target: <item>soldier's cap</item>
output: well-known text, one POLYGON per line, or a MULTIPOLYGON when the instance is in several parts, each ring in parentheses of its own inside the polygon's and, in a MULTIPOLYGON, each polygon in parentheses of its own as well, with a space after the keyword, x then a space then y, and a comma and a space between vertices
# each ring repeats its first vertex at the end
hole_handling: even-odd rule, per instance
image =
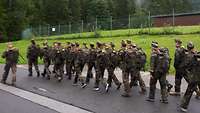
POLYGON ((127 45, 128 44, 131 44, 132 43, 131 40, 126 40, 127 45))
POLYGON ((67 45, 70 45, 72 43, 70 42, 66 42, 67 45))
POLYGON ((102 43, 100 42, 96 42, 97 47, 98 46, 102 46, 102 43))
POLYGON ((162 47, 158 50, 161 50, 159 51, 164 53, 165 52, 165 48, 163 47, 162 47))
POLYGON ((94 47, 94 43, 90 43, 90 46, 93 47, 94 47))
POLYGON ((83 45, 87 45, 87 43, 83 42, 83 45))
POLYGON ((151 46, 154 48, 158 48, 158 42, 152 41, 151 46))
POLYGON ((134 42, 132 45, 134 48, 137 47, 137 46, 134 42))
POLYGON ((75 46, 78 47, 79 47, 79 43, 75 42, 75 46))
POLYGON ((34 46, 36 44, 34 39, 31 39, 31 42, 34 46))
POLYGON ((193 42, 189 41, 191 42, 188 42, 187 47, 189 49, 193 49, 194 47, 194 46, 193 42))
POLYGON ((182 41, 179 39, 175 39, 175 43, 182 44, 182 41))
POLYGON ((57 42, 58 46, 61 46, 61 42, 57 42))
POLYGON ((14 48, 13 44, 11 43, 13 42, 8 42, 7 45, 8 49, 10 50, 14 48))
POLYGON ((76 45, 73 43, 71 43, 71 46, 74 47, 76 45))
POLYGON ((116 45, 112 42, 110 42, 110 45, 113 49, 115 46, 116 45))

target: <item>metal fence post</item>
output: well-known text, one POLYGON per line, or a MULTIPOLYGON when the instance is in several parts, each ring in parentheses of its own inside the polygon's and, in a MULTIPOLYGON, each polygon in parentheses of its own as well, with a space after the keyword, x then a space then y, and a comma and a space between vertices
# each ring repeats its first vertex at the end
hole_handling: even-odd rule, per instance
POLYGON ((69 34, 71 34, 71 23, 70 21, 68 28, 69 26, 69 34))
POLYGON ((81 24, 81 33, 83 33, 84 27, 84 23, 82 19, 81 24))
POLYGON ((39 32, 38 33, 40 37, 41 35, 41 25, 39 25, 39 32))
POLYGON ((129 22, 128 25, 129 33, 128 33, 130 37, 130 35, 131 23, 131 15, 129 13, 129 20, 128 18, 129 22))
POLYGON ((173 7, 173 26, 175 26, 175 11, 173 7))
POLYGON ((50 25, 48 23, 47 28, 47 35, 50 36, 50 25))
POLYGON ((60 36, 61 32, 61 25, 59 23, 58 28, 58 33, 60 36))
POLYGON ((99 29, 98 28, 98 21, 96 16, 95 26, 95 30, 99 29))
POLYGON ((149 29, 149 33, 150 35, 151 25, 151 12, 149 11, 148 21, 149 25, 148 24, 149 29))
POLYGON ((113 22, 112 15, 110 18, 110 28, 111 38, 112 36, 112 31, 113 27, 112 29, 113 25, 112 26, 113 22))

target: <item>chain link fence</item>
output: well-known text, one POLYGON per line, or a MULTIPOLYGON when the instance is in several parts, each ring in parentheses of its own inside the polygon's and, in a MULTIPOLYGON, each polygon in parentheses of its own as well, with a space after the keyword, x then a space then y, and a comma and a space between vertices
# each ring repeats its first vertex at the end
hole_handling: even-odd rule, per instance
MULTIPOLYGON (((150 12, 148 13, 150 14, 142 15, 129 15, 125 18, 114 18, 111 16, 112 17, 102 18, 98 18, 98 17, 94 20, 90 22, 78 21, 80 22, 64 24, 52 25, 40 25, 36 27, 31 27, 29 28, 32 34, 36 37, 49 36, 67 34, 73 34, 77 33, 90 32, 101 31, 110 30, 112 34, 112 30, 125 29, 130 29, 141 28, 141 29, 145 28, 149 28, 154 27, 153 23, 153 19, 159 16, 152 16, 150 12)), ((171 24, 166 26, 174 26, 175 24, 176 16, 181 14, 176 14, 175 15, 174 10, 172 10, 172 14, 167 14, 170 15, 172 19, 170 20, 171 22, 171 24)), ((200 16, 200 11, 199 14, 200 16)), ((184 14, 183 12, 182 14, 184 14)), ((161 14, 160 16, 162 16, 161 14)))

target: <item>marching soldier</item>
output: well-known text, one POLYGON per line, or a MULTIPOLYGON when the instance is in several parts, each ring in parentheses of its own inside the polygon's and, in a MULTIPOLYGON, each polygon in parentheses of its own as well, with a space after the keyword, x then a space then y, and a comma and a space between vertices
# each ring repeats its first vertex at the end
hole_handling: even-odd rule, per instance
POLYGON ((82 49, 80 48, 78 43, 76 43, 76 47, 75 54, 76 57, 74 62, 75 68, 75 74, 76 72, 73 84, 74 86, 78 85, 78 80, 80 79, 82 87, 83 87, 84 84, 83 79, 84 78, 80 78, 81 76, 82 71, 84 66, 85 61, 83 60, 85 60, 84 55, 84 53, 82 49))
POLYGON ((121 84, 119 80, 117 78, 114 72, 116 67, 119 65, 119 60, 118 53, 114 50, 115 46, 112 42, 108 45, 107 46, 105 50, 106 66, 106 67, 108 71, 108 78, 106 86, 106 92, 108 92, 110 87, 111 87, 112 81, 113 80, 117 87, 117 90, 119 90, 121 86, 121 84))
POLYGON ((49 46, 47 41, 46 40, 43 44, 43 48, 41 50, 41 57, 43 58, 44 66, 44 70, 42 74, 41 74, 44 78, 46 74, 47 75, 47 79, 50 80, 50 76, 51 72, 50 73, 49 67, 51 64, 51 53, 50 55, 51 51, 51 48, 49 46))
POLYGON ((40 55, 40 48, 39 48, 37 44, 36 46, 35 40, 32 39, 31 41, 31 45, 29 46, 27 50, 27 54, 28 64, 29 76, 32 76, 32 68, 33 64, 37 73, 37 77, 41 76, 40 75, 40 72, 38 66, 38 58, 40 55))
POLYGON ((166 104, 168 103, 167 94, 167 90, 166 85, 167 87, 166 80, 166 75, 168 71, 169 63, 168 56, 165 55, 164 50, 165 49, 159 49, 158 44, 157 42, 152 42, 152 49, 150 65, 150 71, 151 75, 150 80, 150 90, 149 95, 147 101, 154 102, 155 96, 156 84, 158 80, 159 80, 159 81, 161 88, 161 100, 160 100, 161 102, 166 104))
POLYGON ((57 76, 58 82, 61 82, 63 78, 64 70, 63 72, 64 65, 65 55, 64 57, 65 50, 62 48, 61 43, 57 43, 57 44, 53 50, 52 51, 52 58, 54 62, 55 76, 56 78, 57 76))
POLYGON ((90 80, 90 78, 93 78, 94 74, 93 76, 92 69, 95 68, 96 53, 96 50, 93 43, 91 43, 90 46, 88 58, 88 62, 87 60, 88 64, 88 67, 86 79, 86 84, 88 84, 90 80))
POLYGON ((69 80, 71 80, 72 74, 72 68, 74 60, 74 55, 72 50, 74 45, 75 44, 69 43, 68 43, 65 49, 65 57, 66 61, 65 59, 66 63, 65 62, 66 66, 65 69, 66 67, 66 75, 67 75, 69 80))
POLYGON ((187 89, 182 99, 180 107, 181 107, 181 111, 186 112, 187 112, 187 109, 191 98, 194 91, 197 91, 197 88, 200 83, 200 75, 199 77, 200 71, 200 52, 197 53, 194 49, 194 46, 192 42, 189 42, 187 46, 188 52, 186 53, 188 57, 187 56, 188 60, 188 61, 185 62, 185 65, 184 65, 187 70, 188 73, 186 74, 189 74, 189 80, 187 89))
POLYGON ((11 85, 15 85, 16 79, 17 63, 18 63, 19 53, 18 49, 15 48, 11 42, 10 41, 7 45, 7 50, 3 52, 2 57, 2 58, 6 59, 6 63, 4 68, 4 72, 2 78, 1 83, 6 84, 6 82, 9 72, 10 68, 12 71, 12 81, 11 85))
POLYGON ((100 81, 103 81, 104 78, 105 64, 106 61, 105 60, 104 49, 103 51, 104 47, 104 44, 103 44, 99 42, 97 42, 96 47, 97 45, 96 50, 96 57, 95 64, 96 70, 95 68, 96 73, 95 80, 95 85, 93 90, 95 91, 99 91, 100 90, 99 85, 100 81))
POLYGON ((176 46, 174 61, 174 66, 176 71, 175 78, 175 92, 170 92, 170 95, 173 95, 180 96, 181 86, 181 82, 183 77, 187 82, 188 80, 188 78, 185 71, 181 66, 184 59, 183 60, 184 56, 184 50, 185 50, 182 46, 182 41, 178 39, 175 40, 176 46))

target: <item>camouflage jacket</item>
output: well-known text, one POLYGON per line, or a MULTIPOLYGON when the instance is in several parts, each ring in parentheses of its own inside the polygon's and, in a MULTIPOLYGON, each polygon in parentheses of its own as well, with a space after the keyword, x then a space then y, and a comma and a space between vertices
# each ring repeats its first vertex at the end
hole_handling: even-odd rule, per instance
POLYGON ((39 55, 40 57, 40 52, 41 52, 39 47, 36 45, 31 44, 27 49, 27 58, 30 59, 38 59, 39 55))
POLYGON ((15 48, 11 50, 7 50, 3 52, 2 57, 3 58, 7 59, 6 60, 6 63, 17 64, 18 62, 19 57, 19 53, 18 49, 15 48))

